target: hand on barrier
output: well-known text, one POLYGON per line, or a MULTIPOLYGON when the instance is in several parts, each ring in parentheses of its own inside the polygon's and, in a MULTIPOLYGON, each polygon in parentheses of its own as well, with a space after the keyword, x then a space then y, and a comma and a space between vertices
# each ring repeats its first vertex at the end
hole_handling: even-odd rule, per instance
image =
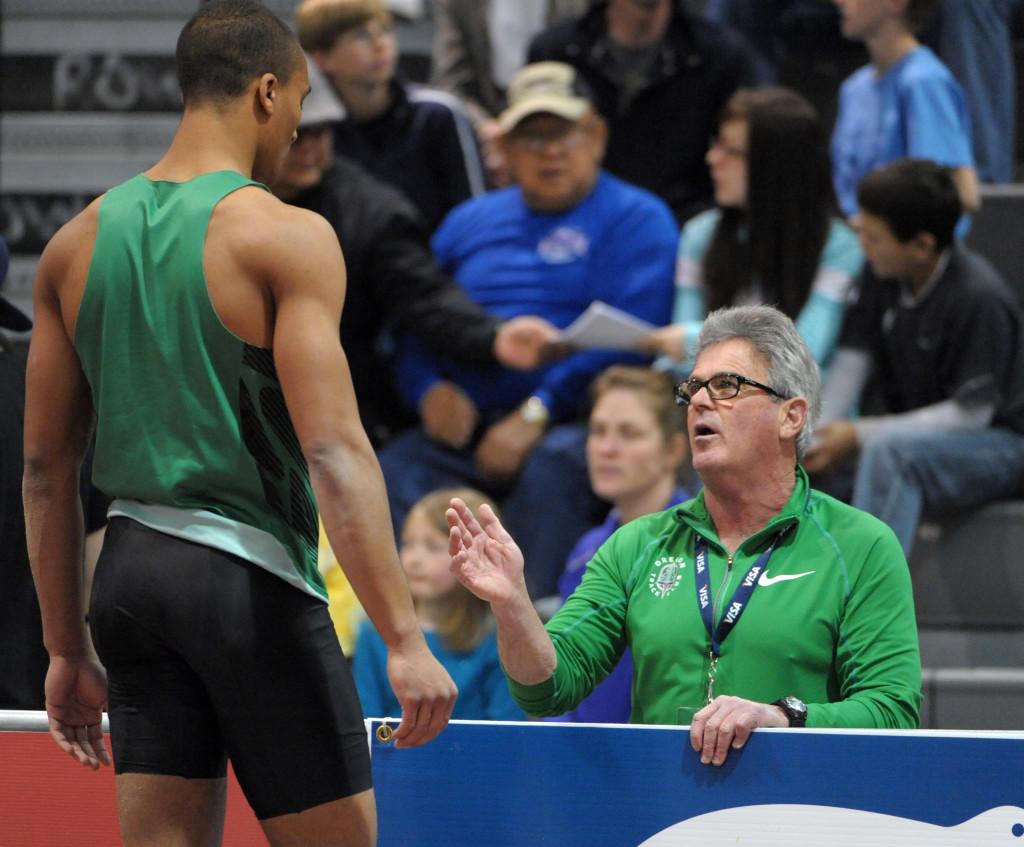
POLYGON ((402 708, 402 719, 393 736, 397 748, 419 746, 432 740, 447 726, 458 695, 457 688, 448 673, 433 655, 421 635, 402 647, 388 649, 387 672, 391 686, 402 708))
POLYGON ((741 749, 746 743, 752 731, 759 727, 785 727, 789 725, 788 719, 778 707, 731 696, 719 696, 693 716, 690 733, 691 744, 694 750, 701 754, 701 763, 722 766, 730 749, 741 749))
POLYGON ((51 659, 45 683, 46 708, 51 736, 59 747, 81 763, 95 770, 102 764, 109 765, 111 760, 103 739, 101 723, 107 696, 105 671, 96 660, 88 658, 73 660, 54 655, 51 659))

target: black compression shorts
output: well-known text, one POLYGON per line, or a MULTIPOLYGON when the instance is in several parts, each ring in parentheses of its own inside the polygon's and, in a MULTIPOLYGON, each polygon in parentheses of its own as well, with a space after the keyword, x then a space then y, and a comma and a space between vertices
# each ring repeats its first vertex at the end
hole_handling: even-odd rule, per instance
POLYGON ((128 518, 114 517, 109 524, 91 595, 90 626, 96 649, 108 673, 108 703, 115 772, 175 775, 190 778, 223 778, 228 756, 244 793, 259 820, 297 812, 369 789, 371 784, 368 744, 357 694, 325 604, 262 569, 233 555, 158 532, 128 518))

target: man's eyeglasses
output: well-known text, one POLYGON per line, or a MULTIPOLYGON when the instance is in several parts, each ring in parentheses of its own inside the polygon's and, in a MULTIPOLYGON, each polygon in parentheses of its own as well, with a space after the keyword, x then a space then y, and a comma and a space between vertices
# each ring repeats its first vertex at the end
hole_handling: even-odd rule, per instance
POLYGON ((514 130, 509 136, 509 143, 516 148, 535 154, 545 153, 553 144, 561 151, 570 151, 581 145, 586 139, 588 135, 587 127, 576 125, 555 133, 549 134, 518 133, 514 130))
POLYGON ((688 406, 695 394, 705 387, 711 399, 716 400, 725 400, 735 398, 739 393, 742 385, 748 385, 762 390, 779 399, 785 399, 780 393, 768 386, 738 374, 725 372, 715 374, 703 381, 694 377, 675 385, 675 396, 677 405, 688 406))

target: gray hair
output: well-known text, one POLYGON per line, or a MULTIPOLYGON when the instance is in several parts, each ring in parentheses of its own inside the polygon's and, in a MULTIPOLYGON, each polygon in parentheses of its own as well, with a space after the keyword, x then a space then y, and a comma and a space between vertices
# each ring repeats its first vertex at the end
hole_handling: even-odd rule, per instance
POLYGON ((806 421, 796 440, 797 459, 802 458, 809 446, 814 426, 821 414, 821 378, 818 366, 791 319, 772 306, 758 305, 721 308, 709 314, 703 324, 697 343, 695 357, 713 345, 734 339, 746 340, 767 360, 769 367, 769 384, 785 399, 801 397, 807 401, 808 408, 806 421))

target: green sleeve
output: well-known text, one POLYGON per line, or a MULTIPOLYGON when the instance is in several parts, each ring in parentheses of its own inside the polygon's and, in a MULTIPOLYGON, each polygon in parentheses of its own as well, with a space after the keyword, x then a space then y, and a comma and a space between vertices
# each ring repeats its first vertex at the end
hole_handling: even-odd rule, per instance
POLYGON ((555 673, 550 679, 535 685, 522 685, 509 678, 509 685, 516 702, 530 715, 558 715, 574 709, 616 666, 627 645, 626 618, 628 595, 625 582, 615 562, 632 562, 634 557, 626 555, 620 548, 620 533, 616 533, 600 547, 589 564, 581 584, 564 605, 548 623, 546 628, 555 646, 557 661, 555 673))
POLYGON ((909 569, 896 537, 886 528, 868 548, 860 568, 849 572, 852 582, 841 620, 835 659, 835 667, 840 689, 840 701, 808 705, 808 727, 900 728, 918 728, 922 696, 919 646, 909 569))

